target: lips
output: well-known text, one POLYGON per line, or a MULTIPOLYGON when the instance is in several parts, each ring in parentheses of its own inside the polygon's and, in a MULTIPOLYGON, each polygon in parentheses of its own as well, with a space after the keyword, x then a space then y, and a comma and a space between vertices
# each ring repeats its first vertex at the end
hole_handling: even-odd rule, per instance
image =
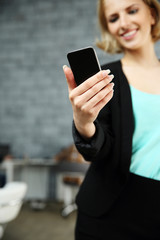
POLYGON ((129 30, 120 35, 123 39, 128 40, 132 40, 130 39, 134 38, 135 34, 136 36, 137 30, 138 29, 133 29, 135 30, 129 30))

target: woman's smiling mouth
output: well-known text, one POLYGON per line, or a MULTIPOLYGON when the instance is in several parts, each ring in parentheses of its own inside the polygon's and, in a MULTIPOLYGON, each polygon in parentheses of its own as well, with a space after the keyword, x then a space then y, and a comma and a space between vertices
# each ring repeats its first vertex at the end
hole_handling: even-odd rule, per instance
POLYGON ((133 29, 135 30, 129 30, 125 32, 122 34, 119 35, 125 40, 132 40, 130 39, 134 38, 135 34, 136 36, 137 30, 138 29, 133 29))

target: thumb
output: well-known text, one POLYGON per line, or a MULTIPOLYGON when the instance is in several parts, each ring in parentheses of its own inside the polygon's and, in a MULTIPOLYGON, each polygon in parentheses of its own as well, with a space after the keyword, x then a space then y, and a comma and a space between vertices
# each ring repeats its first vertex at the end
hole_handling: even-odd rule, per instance
POLYGON ((63 68, 64 73, 66 78, 69 90, 69 92, 72 91, 76 86, 77 88, 76 82, 75 84, 74 76, 72 71, 68 66, 64 65, 63 68))

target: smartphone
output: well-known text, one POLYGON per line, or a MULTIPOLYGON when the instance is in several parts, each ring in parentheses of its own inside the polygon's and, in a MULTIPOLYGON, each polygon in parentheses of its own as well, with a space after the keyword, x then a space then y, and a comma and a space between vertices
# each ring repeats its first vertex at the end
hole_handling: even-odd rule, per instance
POLYGON ((79 49, 68 53, 67 55, 68 61, 72 71, 77 85, 79 85, 87 79, 89 78, 101 70, 101 69, 97 55, 95 49, 92 47, 87 47, 85 48, 79 49))

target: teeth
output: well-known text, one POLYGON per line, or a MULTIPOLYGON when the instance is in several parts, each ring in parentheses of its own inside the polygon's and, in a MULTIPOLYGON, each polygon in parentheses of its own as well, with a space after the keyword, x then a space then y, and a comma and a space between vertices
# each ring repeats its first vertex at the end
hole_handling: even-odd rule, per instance
POLYGON ((131 31, 123 35, 124 37, 128 37, 133 35, 136 31, 137 30, 132 30, 134 31, 131 31))

